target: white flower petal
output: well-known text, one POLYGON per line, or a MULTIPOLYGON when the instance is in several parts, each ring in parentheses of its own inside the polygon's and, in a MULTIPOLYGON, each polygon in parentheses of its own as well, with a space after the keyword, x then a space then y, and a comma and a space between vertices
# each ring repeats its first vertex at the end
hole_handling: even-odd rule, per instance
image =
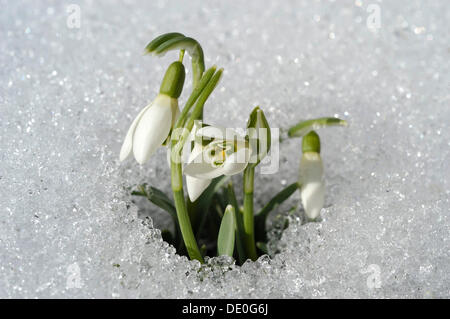
POLYGON ((322 182, 324 172, 322 160, 319 153, 311 152, 307 152, 302 155, 300 166, 300 171, 299 182, 300 184, 312 182, 322 182))
POLYGON ((243 148, 227 157, 223 165, 224 175, 230 176, 233 175, 240 173, 242 171, 247 167, 251 152, 249 148, 243 148))
POLYGON ((150 107, 151 107, 152 103, 151 103, 144 108, 143 108, 133 121, 127 133, 124 141, 121 148, 120 155, 120 161, 124 160, 128 157, 132 150, 133 142, 133 137, 137 124, 139 121, 143 113, 150 107))
POLYGON ((320 212, 324 205, 324 201, 325 189, 323 182, 313 182, 311 183, 306 183, 301 186, 301 196, 302 204, 304 208, 306 216, 310 219, 316 219, 320 214, 320 212))
MULTIPOLYGON (((192 150, 189 155, 188 160, 188 162, 192 162, 199 154, 201 154, 204 149, 204 147, 199 143, 194 143, 194 146, 192 150)), ((189 146, 191 143, 192 142, 189 142, 189 146)))
POLYGON ((171 148, 169 145, 167 148, 166 157, 167 163, 170 169, 171 167, 171 148))
POLYGON ((211 179, 200 179, 189 176, 186 176, 186 182, 188 194, 190 201, 193 202, 197 199, 210 184, 211 183, 211 179))
POLYGON ((203 159, 204 157, 203 153, 200 153, 191 161, 185 166, 184 171, 185 175, 193 177, 200 179, 212 179, 217 177, 223 175, 224 171, 223 166, 215 168, 211 164, 204 161, 203 159))
POLYGON ((166 140, 171 128, 172 119, 171 98, 160 94, 155 100, 151 108, 145 111, 136 127, 133 139, 133 152, 136 160, 141 164, 145 163, 154 153, 157 149, 166 140))
POLYGON ((307 218, 314 219, 318 217, 324 204, 325 189, 323 181, 323 175, 324 173, 323 166, 320 154, 313 152, 307 152, 302 155, 302 158, 300 164, 300 171, 299 182, 301 185, 301 199, 307 218))

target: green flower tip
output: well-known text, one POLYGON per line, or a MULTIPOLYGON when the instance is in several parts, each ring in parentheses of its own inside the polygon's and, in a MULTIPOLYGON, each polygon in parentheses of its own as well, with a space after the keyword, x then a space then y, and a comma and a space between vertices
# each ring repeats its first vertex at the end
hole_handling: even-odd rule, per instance
POLYGON ((263 111, 259 106, 256 106, 252 111, 247 122, 247 128, 257 128, 255 129, 264 128, 270 130, 270 127, 263 111))
POLYGON ((261 110, 259 106, 256 106, 252 111, 250 114, 249 118, 247 122, 247 128, 254 127, 255 127, 258 114, 261 110))
POLYGON ((174 61, 168 68, 163 79, 162 83, 160 87, 160 94, 165 94, 169 96, 174 98, 178 98, 181 94, 184 85, 185 77, 185 69, 182 63, 178 61, 174 61))
POLYGON ((302 144, 302 151, 303 153, 310 152, 320 153, 320 139, 318 135, 315 131, 312 131, 303 137, 302 144))

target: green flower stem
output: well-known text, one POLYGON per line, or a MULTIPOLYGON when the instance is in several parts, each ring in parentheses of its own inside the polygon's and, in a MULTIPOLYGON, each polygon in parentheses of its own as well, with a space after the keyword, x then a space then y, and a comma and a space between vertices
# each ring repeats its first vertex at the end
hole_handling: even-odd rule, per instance
MULTIPOLYGON (((193 81, 192 87, 195 88, 196 88, 203 76, 205 68, 204 64, 203 59, 201 61, 197 61, 193 59, 192 61, 193 81)), ((203 120, 203 109, 197 119, 198 120, 203 120)))
POLYGON ((192 58, 193 84, 193 89, 195 89, 201 78, 205 69, 204 57, 203 50, 199 43, 194 39, 183 35, 178 33, 170 33, 161 36, 155 39, 145 48, 148 53, 152 53, 158 56, 162 56, 169 51, 174 50, 186 50, 192 58))
POLYGON ((247 255, 251 260, 256 261, 257 257, 255 242, 254 229, 253 200, 253 196, 254 176, 255 166, 248 166, 244 171, 243 181, 244 189, 244 211, 243 215, 244 233, 245 246, 247 255))
POLYGON ((175 128, 179 128, 183 126, 186 120, 188 113, 191 109, 194 104, 197 100, 204 89, 214 74, 216 70, 216 69, 215 65, 206 71, 202 77, 199 83, 192 92, 181 113, 174 127, 175 128))
POLYGON ((198 247, 192 228, 191 224, 186 207, 183 189, 182 168, 180 163, 176 163, 173 161, 171 161, 171 175, 172 187, 177 215, 178 220, 183 239, 189 256, 191 259, 195 259, 203 263, 202 255, 198 247))
POLYGON ((183 50, 180 50, 179 58, 179 62, 183 62, 184 57, 185 53, 185 52, 184 48, 183 50))
MULTIPOLYGON (((171 157, 177 157, 177 163, 180 162, 182 150, 185 144, 194 125, 195 120, 197 119, 203 110, 203 106, 210 95, 217 85, 220 79, 224 69, 219 69, 210 79, 208 83, 206 84, 198 97, 196 104, 188 119, 184 121, 185 123, 183 132, 177 137, 172 135, 172 142, 171 157)), ((180 116, 174 128, 179 128, 179 124, 183 116, 186 118, 187 114, 183 114, 188 105, 188 102, 180 116)), ((200 87, 203 83, 203 77, 199 86, 200 87)), ((192 92, 191 96, 195 94, 192 92)), ((173 161, 173 158, 170 160, 173 161)))
POLYGON ((196 241, 187 209, 184 196, 181 157, 181 153, 184 145, 194 124, 194 122, 200 112, 201 112, 206 101, 216 86, 222 74, 222 70, 217 71, 213 76, 216 68, 211 68, 208 72, 208 77, 204 76, 197 87, 194 90, 185 106, 181 115, 175 127, 179 128, 185 120, 187 113, 196 100, 194 109, 184 126, 184 131, 178 139, 175 137, 171 143, 171 178, 172 188, 178 220, 181 232, 188 254, 190 258, 198 260, 203 263, 203 258, 196 241))
POLYGON ((199 118, 203 111, 203 107, 210 95, 213 91, 217 85, 222 75, 223 69, 221 68, 215 73, 202 91, 190 116, 187 121, 184 127, 190 132, 192 130, 195 120, 199 118))

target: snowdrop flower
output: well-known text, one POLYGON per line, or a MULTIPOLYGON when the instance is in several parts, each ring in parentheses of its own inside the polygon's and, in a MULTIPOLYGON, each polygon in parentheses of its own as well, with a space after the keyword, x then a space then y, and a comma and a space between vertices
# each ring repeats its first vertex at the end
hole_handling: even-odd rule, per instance
POLYGON ((324 205, 325 188, 323 178, 324 173, 322 161, 320 154, 320 139, 316 132, 312 131, 303 137, 302 148, 303 153, 300 164, 300 173, 299 180, 301 195, 301 201, 308 219, 313 220, 317 218, 320 214, 320 212, 324 205))
POLYGON ((138 163, 143 164, 156 152, 157 148, 163 144, 168 137, 180 113, 178 105, 178 98, 180 95, 184 84, 185 74, 185 70, 183 64, 177 61, 171 64, 167 70, 160 88, 160 92, 152 103, 145 107, 138 115, 132 123, 128 131, 120 152, 120 160, 123 161, 133 152, 135 158, 138 163))
MULTIPOLYGON (((212 180, 211 178, 206 179, 202 179, 194 177, 187 175, 186 180, 187 190, 190 201, 193 202, 197 199, 210 184, 212 180)), ((193 162, 197 156, 201 154, 203 148, 201 143, 194 143, 194 147, 191 152, 189 156, 188 163, 193 162)))
MULTIPOLYGON (((205 125, 200 121, 195 121, 194 126, 190 134, 190 138, 186 143, 183 148, 182 157, 183 161, 186 157, 188 163, 192 162, 198 155, 202 153, 203 147, 201 137, 196 137, 197 131, 205 125)), ((198 199, 198 198, 211 183, 212 179, 201 179, 186 175, 186 183, 188 195, 191 202, 193 202, 198 199)), ((170 165, 170 158, 169 160, 169 167, 170 165)))
MULTIPOLYGON (((183 147, 181 161, 188 163, 193 161, 197 155, 201 153, 203 148, 201 138, 196 138, 196 133, 204 124, 200 121, 195 121, 194 126, 190 133, 190 137, 183 147)), ((213 179, 201 179, 189 176, 186 176, 186 182, 188 194, 190 201, 193 202, 198 198, 209 185, 213 179)), ((170 146, 167 150, 167 161, 169 168, 171 165, 171 150, 170 146)))
POLYGON ((198 130, 196 134, 196 138, 201 138, 201 142, 196 142, 197 149, 193 153, 183 172, 188 176, 204 180, 209 180, 224 175, 230 176, 239 173, 245 169, 249 161, 251 152, 247 141, 232 130, 210 126, 206 126, 198 130))

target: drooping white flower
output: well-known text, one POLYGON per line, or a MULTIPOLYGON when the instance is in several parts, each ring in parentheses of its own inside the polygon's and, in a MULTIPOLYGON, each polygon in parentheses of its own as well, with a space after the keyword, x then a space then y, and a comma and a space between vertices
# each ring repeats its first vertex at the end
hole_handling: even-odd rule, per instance
POLYGON ((248 164, 250 158, 251 152, 247 141, 232 130, 210 126, 206 126, 198 130, 196 134, 196 138, 201 138, 202 144, 197 143, 201 149, 191 156, 190 160, 184 169, 184 173, 188 176, 204 180, 209 180, 224 175, 230 176, 238 173, 244 170, 248 164))
POLYGON ((302 155, 300 166, 300 175, 299 182, 301 185, 301 200, 307 217, 312 220, 317 218, 320 214, 320 212, 324 205, 325 188, 323 178, 323 164, 319 153, 313 152, 307 152, 302 155))
POLYGON ((159 94, 154 101, 143 109, 134 120, 129 129, 126 136, 120 152, 120 160, 123 161, 133 152, 136 161, 142 164, 146 162, 164 142, 167 138, 180 112, 178 106, 178 100, 164 94, 159 94))
MULTIPOLYGON (((211 183, 212 179, 202 179, 193 177, 186 174, 186 182, 188 195, 191 202, 195 201, 211 183)), ((188 162, 192 162, 202 151, 202 147, 201 143, 194 143, 194 147, 191 152, 189 156, 188 162)))
POLYGON ((317 134, 313 131, 312 131, 303 138, 302 148, 303 152, 300 164, 300 169, 299 180, 301 195, 301 199, 304 210, 307 217, 312 220, 316 219, 320 214, 320 212, 324 205, 325 188, 324 181, 324 172, 322 160, 320 156, 320 140, 317 134))
POLYGON ((138 115, 132 123, 127 133, 120 152, 120 160, 123 161, 133 152, 136 161, 142 164, 146 162, 164 142, 167 138, 180 113, 178 105, 178 98, 183 87, 185 74, 184 67, 180 62, 174 62, 169 67, 161 85, 160 92, 152 103, 145 107, 138 115))
MULTIPOLYGON (((195 135, 197 131, 202 125, 202 121, 195 121, 194 127, 191 131, 188 139, 183 147, 181 158, 182 163, 188 163, 192 161, 198 154, 202 152, 203 147, 200 138, 195 139, 195 135), (199 141, 196 144, 195 140, 199 141)), ((188 195, 191 202, 195 201, 211 183, 212 179, 200 179, 186 175, 186 182, 188 195)), ((171 162, 172 150, 168 146, 166 159, 169 167, 171 166, 171 162)))

